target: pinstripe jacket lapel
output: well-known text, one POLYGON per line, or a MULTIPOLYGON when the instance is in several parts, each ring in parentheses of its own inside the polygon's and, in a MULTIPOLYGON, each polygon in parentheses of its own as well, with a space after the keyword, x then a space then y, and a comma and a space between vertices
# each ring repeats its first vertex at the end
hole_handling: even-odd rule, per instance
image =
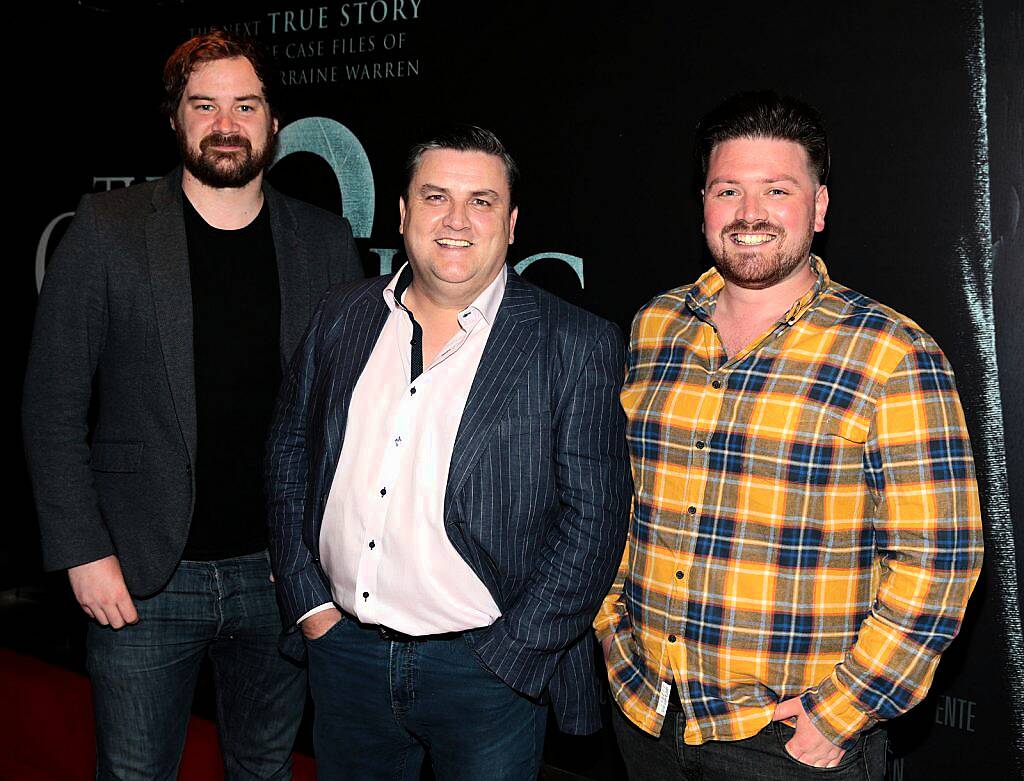
POLYGON ((516 273, 509 271, 504 296, 477 370, 463 414, 453 451, 444 503, 445 523, 452 522, 453 502, 489 440, 488 433, 497 423, 501 412, 514 389, 516 379, 523 371, 537 348, 539 339, 536 326, 540 318, 540 310, 535 295, 516 273))
POLYGON ((334 369, 319 373, 319 387, 313 392, 326 400, 325 420, 325 449, 318 478, 318 494, 325 494, 334 477, 344 440, 349 408, 355 386, 365 367, 387 319, 389 312, 381 294, 391 277, 381 277, 377 282, 363 292, 358 301, 342 313, 326 332, 325 342, 329 345, 324 363, 334 369))

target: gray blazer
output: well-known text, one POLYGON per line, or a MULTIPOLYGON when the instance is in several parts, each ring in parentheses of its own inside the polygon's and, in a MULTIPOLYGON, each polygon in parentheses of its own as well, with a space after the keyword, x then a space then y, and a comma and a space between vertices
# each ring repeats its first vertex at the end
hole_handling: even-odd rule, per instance
MULTIPOLYGON (((159 591, 171 576, 185 546, 194 505, 193 465, 197 443, 192 300, 179 168, 162 180, 82 198, 75 217, 49 265, 38 304, 23 397, 24 440, 37 506, 45 567, 54 571, 117 554, 130 593, 142 597, 159 591)), ((344 219, 281 194, 264 183, 278 265, 281 302, 280 349, 283 370, 298 345, 319 298, 333 284, 363 276, 350 227, 344 219)))

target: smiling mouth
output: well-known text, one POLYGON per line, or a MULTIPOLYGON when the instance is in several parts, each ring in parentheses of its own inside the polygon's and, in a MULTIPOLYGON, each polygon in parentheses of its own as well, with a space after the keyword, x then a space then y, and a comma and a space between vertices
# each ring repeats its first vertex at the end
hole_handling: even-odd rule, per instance
POLYGON ((767 233, 731 233, 729 237, 733 243, 743 246, 760 246, 774 241, 777 237, 775 234, 767 233))
POLYGON ((434 241, 439 245, 448 248, 467 248, 473 245, 471 242, 467 240, 446 238, 441 238, 434 241))

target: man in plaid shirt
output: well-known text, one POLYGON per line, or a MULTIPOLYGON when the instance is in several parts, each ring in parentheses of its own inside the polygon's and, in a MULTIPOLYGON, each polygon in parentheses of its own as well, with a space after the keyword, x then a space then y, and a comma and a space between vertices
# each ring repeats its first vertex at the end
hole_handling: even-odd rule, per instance
POLYGON ((693 284, 662 293, 642 309, 633 323, 627 380, 623 392, 636 492, 628 543, 616 581, 595 622, 616 702, 616 734, 632 778, 810 778, 831 767, 833 778, 882 779, 887 738, 877 724, 905 712, 925 696, 941 654, 956 634, 982 562, 980 509, 969 440, 951 369, 936 343, 910 319, 831 280, 821 259, 809 253, 813 234, 825 226, 829 148, 819 115, 804 103, 765 92, 734 96, 705 117, 698 127, 697 152, 703 174, 704 232, 716 265, 693 284))

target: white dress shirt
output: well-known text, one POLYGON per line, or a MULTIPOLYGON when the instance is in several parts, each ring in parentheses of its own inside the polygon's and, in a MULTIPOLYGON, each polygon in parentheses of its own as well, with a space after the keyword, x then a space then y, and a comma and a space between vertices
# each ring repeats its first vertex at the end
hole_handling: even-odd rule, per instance
MULTIPOLYGON (((459 330, 418 377, 412 377, 413 319, 400 302, 412 273, 406 264, 383 292, 390 314, 354 390, 349 409, 342 452, 325 509, 320 539, 321 564, 330 580, 335 603, 362 622, 381 625, 414 636, 474 629, 492 624, 501 615, 492 595, 448 540, 443 521, 444 498, 453 449, 466 401, 506 287, 506 269, 458 316, 459 330)), ((304 617, 331 606, 324 605, 307 613, 304 617)))

